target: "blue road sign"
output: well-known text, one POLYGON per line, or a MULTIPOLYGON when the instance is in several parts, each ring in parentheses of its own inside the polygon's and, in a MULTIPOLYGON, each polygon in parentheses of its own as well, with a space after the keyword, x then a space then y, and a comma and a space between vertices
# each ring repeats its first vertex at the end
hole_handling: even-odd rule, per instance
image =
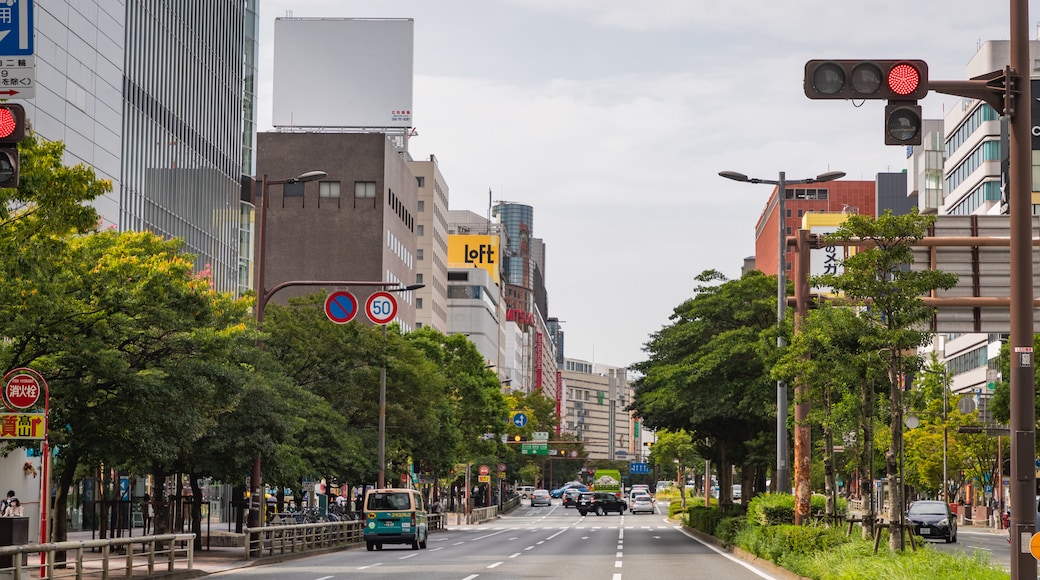
POLYGON ((647 474, 651 473, 649 464, 644 462, 630 462, 630 474, 647 474))
POLYGON ((34 54, 33 0, 6 0, 0 2, 0 56, 25 56, 34 54))
POLYGON ((527 416, 523 413, 516 413, 513 417, 512 421, 515 426, 519 428, 523 427, 527 424, 528 420, 527 416))

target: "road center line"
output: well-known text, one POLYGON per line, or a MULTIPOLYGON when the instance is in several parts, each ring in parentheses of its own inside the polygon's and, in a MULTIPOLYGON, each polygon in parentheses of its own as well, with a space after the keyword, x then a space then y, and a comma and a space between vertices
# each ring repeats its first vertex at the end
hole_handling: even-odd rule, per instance
POLYGON ((616 561, 615 564, 615 568, 621 568, 622 566, 622 562, 620 561, 616 561))
POLYGON ((516 557, 522 554, 520 553, 515 553, 509 556, 510 560, 511 559, 516 557))
POLYGON ((406 559, 417 556, 419 554, 417 553, 413 553, 399 558, 400 559, 406 559))
POLYGON ((381 566, 383 564, 381 563, 376 563, 371 565, 360 567, 359 566, 358 570, 362 570, 375 567, 377 566, 381 566))
POLYGON ((487 566, 488 569, 492 569, 497 567, 504 563, 502 562, 497 562, 487 566))
POLYGON ((472 574, 472 575, 466 577, 462 579, 465 580, 472 580, 478 577, 480 575, 476 574, 472 574))

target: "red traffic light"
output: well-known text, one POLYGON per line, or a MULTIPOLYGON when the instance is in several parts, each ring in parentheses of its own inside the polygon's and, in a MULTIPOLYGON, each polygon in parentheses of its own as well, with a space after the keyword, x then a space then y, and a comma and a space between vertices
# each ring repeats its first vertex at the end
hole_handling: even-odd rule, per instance
POLYGON ((810 60, 805 64, 804 93, 811 99, 854 99, 917 100, 927 95, 927 63, 921 60, 885 60, 851 59, 847 60, 810 60))
POLYGON ((0 143, 10 144, 19 142, 25 137, 25 112, 23 106, 16 104, 0 104, 0 143))

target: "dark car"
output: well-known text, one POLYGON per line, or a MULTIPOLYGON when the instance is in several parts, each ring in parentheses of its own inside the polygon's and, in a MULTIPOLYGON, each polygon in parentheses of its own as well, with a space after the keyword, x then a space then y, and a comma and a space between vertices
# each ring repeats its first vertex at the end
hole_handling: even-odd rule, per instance
POLYGON ((925 538, 939 538, 944 539, 946 543, 957 542, 957 523, 956 518, 952 513, 948 504, 942 501, 916 501, 911 504, 907 513, 907 519, 913 532, 925 538))
POLYGON ((588 488, 584 486, 575 487, 565 490, 562 496, 563 500, 563 507, 565 508, 577 506, 577 501, 580 495, 587 492, 588 488))
POLYGON ((616 512, 621 516, 628 508, 628 504, 613 493, 603 492, 587 492, 581 494, 577 501, 577 508, 580 514, 583 516, 591 512, 601 515, 612 512, 616 512))

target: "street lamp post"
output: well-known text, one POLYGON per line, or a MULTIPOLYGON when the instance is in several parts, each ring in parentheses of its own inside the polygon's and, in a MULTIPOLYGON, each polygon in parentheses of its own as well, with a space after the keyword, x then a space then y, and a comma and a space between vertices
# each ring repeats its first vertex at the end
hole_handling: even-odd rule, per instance
MULTIPOLYGON (((377 488, 382 490, 385 486, 385 469, 386 409, 386 328, 387 324, 382 324, 383 352, 380 374, 378 417, 378 431, 377 454, 378 467, 377 478, 377 488)), ((423 288, 425 284, 414 284, 400 288, 392 288, 388 290, 393 292, 410 291, 423 288)))
MULTIPOLYGON (((777 185, 778 256, 777 269, 777 327, 782 327, 786 309, 786 263, 785 259, 786 243, 786 217, 785 208, 786 186, 790 184, 809 184, 835 180, 845 176, 845 172, 828 172, 809 179, 787 180, 785 172, 781 171, 777 180, 767 180, 749 177, 741 173, 730 171, 722 171, 718 175, 739 182, 777 185)), ((777 442, 776 469, 774 475, 777 491, 781 493, 791 493, 791 475, 788 463, 789 453, 787 431, 787 387, 785 381, 777 379, 777 423, 776 428, 777 442)), ((781 328, 777 338, 777 347, 782 348, 787 344, 781 328)))
MULTIPOLYGON (((944 502, 949 503, 948 472, 948 427, 947 423, 948 415, 948 407, 949 375, 946 369, 938 370, 924 369, 924 372, 932 374, 940 375, 942 390, 942 409, 941 416, 943 424, 943 447, 942 488, 941 497, 944 502)), ((912 429, 916 427, 918 422, 914 414, 909 414, 905 421, 908 427, 912 429)))

